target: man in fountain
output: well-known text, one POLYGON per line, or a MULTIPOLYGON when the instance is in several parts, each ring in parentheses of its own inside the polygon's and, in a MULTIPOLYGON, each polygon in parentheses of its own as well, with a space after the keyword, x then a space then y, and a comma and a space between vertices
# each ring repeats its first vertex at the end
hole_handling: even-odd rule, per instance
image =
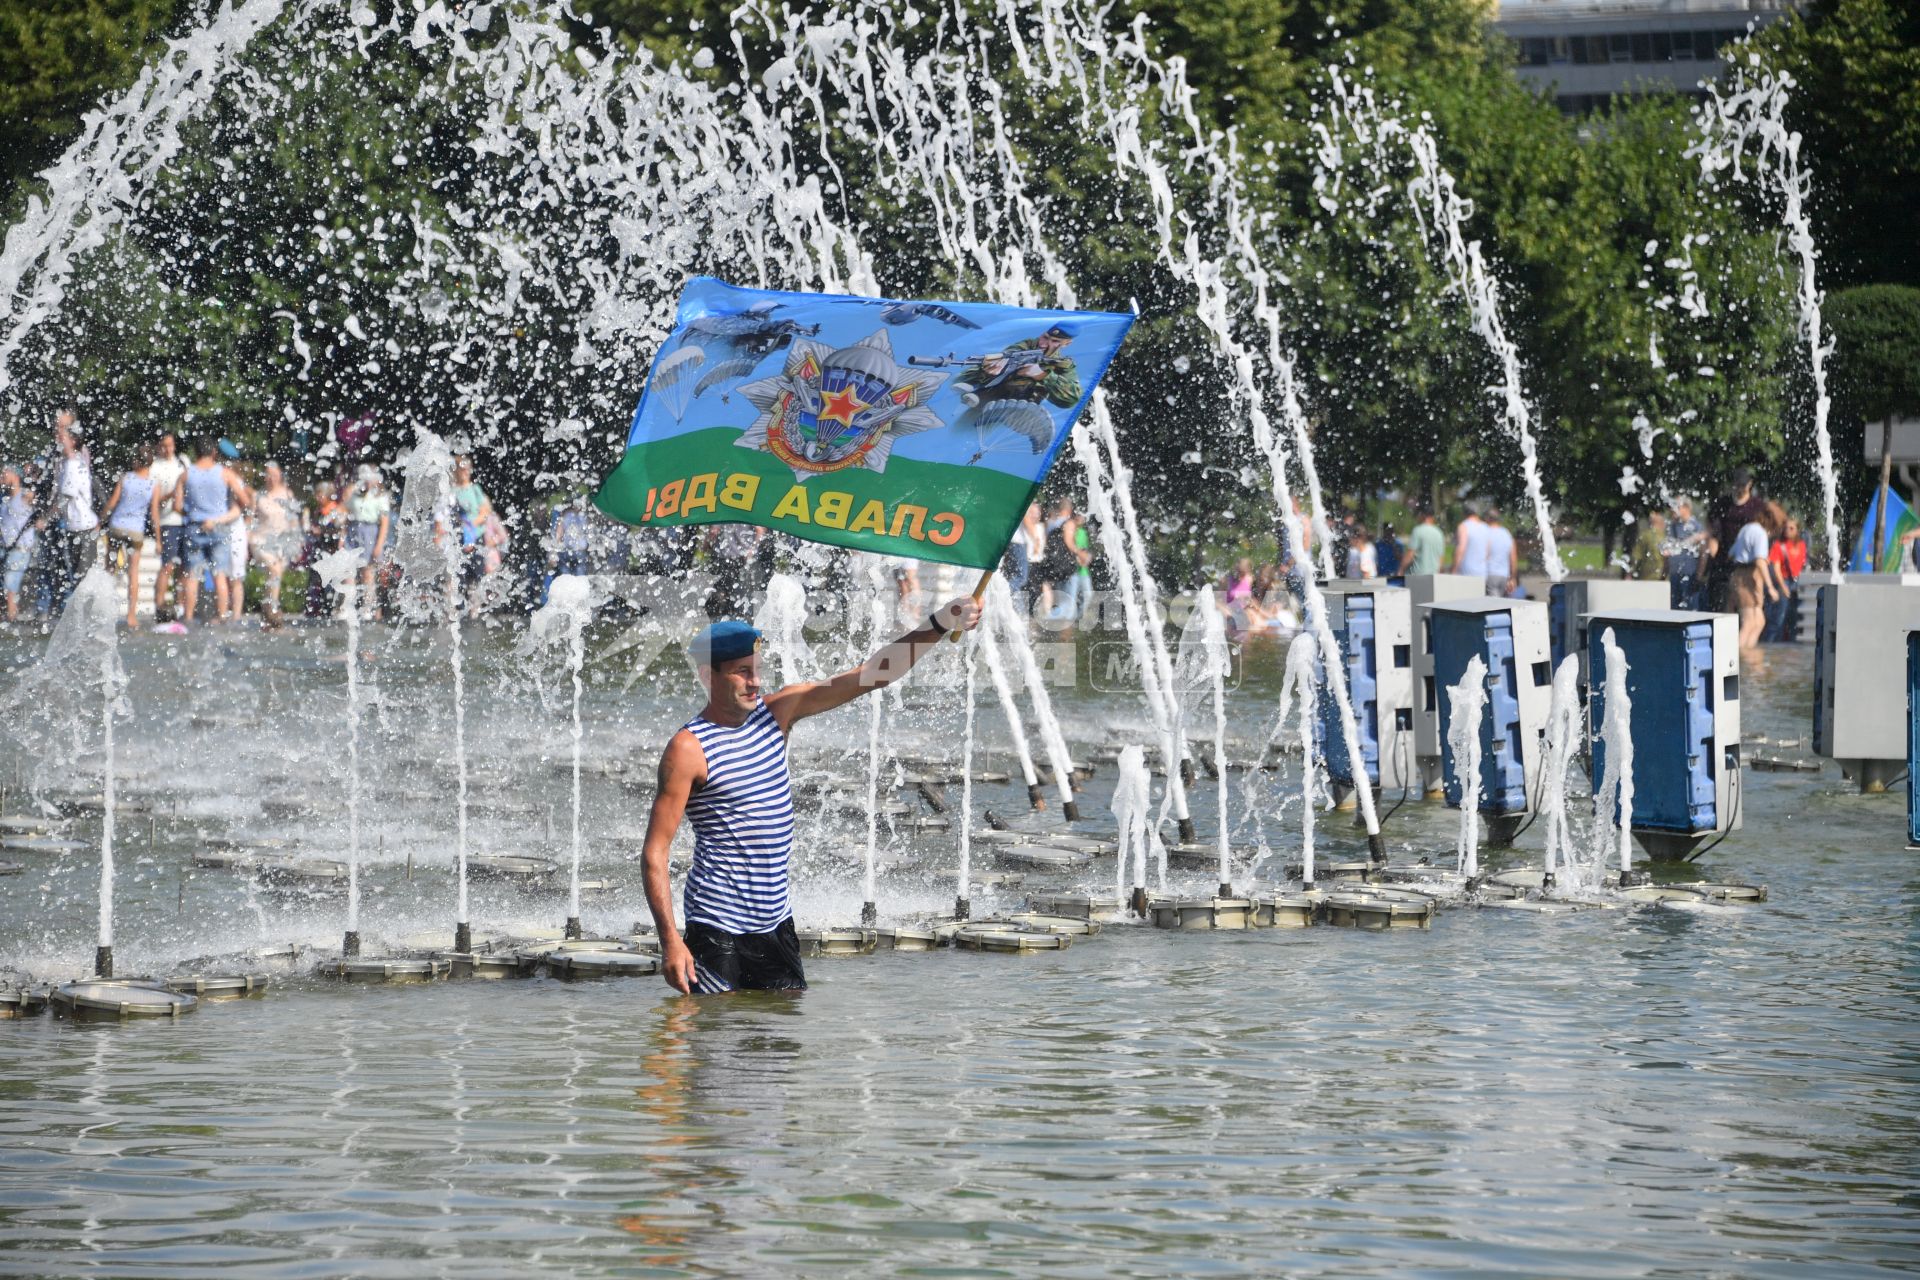
POLYGON ((865 663, 822 682, 796 684, 762 697, 758 631, 743 621, 715 621, 692 643, 693 662, 709 699, 699 714, 673 736, 663 754, 643 854, 645 890, 660 938, 666 981, 683 994, 712 994, 741 989, 800 990, 807 986, 788 898, 794 817, 786 739, 797 720, 827 712, 902 678, 952 630, 972 630, 981 617, 977 601, 964 596, 937 610, 925 623, 877 651, 865 663), (684 892, 685 933, 676 928, 671 895, 668 853, 684 817, 692 820, 697 837, 684 892))

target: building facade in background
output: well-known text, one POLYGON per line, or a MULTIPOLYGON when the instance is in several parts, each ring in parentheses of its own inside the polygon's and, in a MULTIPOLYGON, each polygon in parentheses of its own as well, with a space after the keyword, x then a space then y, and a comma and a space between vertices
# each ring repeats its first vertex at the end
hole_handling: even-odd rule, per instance
POLYGON ((1498 30, 1518 45, 1518 76, 1544 90, 1550 90, 1563 111, 1578 114, 1604 107, 1612 98, 1639 93, 1676 91, 1700 97, 1699 83, 1721 74, 1723 47, 1788 13, 1795 0, 1502 0, 1495 23, 1498 30))

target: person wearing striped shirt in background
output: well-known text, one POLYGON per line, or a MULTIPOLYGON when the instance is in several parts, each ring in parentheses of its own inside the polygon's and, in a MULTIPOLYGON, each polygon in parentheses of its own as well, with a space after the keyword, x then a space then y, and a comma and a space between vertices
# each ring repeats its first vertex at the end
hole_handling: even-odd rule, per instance
POLYGON ((717 621, 695 638, 691 655, 709 698, 701 712, 672 737, 663 755, 643 853, 645 891, 661 942, 665 980, 683 994, 714 994, 738 989, 801 990, 807 986, 788 895, 795 820, 786 740, 795 722, 836 708, 900 679, 952 630, 971 631, 981 618, 977 601, 964 596, 939 609, 921 626, 882 648, 863 664, 824 681, 793 685, 762 697, 758 631, 743 621, 717 621), (683 819, 691 820, 697 837, 693 860, 684 887, 685 934, 676 925, 671 898, 669 852, 683 819))

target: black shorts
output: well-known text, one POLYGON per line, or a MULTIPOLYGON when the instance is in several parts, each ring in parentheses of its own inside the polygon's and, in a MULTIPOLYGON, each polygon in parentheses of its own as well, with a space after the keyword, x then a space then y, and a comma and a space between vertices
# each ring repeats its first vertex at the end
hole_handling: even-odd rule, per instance
POLYGON ((694 994, 713 994, 736 990, 805 990, 807 986, 797 934, 791 917, 767 934, 734 934, 697 922, 689 922, 683 936, 695 962, 694 994))

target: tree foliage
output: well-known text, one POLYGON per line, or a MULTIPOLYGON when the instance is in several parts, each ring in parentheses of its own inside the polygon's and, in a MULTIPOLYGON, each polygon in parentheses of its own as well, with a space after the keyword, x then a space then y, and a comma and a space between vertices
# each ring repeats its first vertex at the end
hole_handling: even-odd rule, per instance
POLYGON ((1897 416, 1920 416, 1920 288, 1896 285, 1860 286, 1837 293, 1829 301, 1825 314, 1835 336, 1835 370, 1841 403, 1861 420, 1874 421, 1897 416))
MULTIPOLYGON (((1765 213, 1700 180, 1688 102, 1656 95, 1575 120, 1520 84, 1479 0, 1126 0, 1106 20, 1182 61, 1205 129, 1233 130, 1301 375, 1323 480, 1332 494, 1469 492, 1517 505, 1518 449, 1499 424, 1497 369, 1405 196, 1406 160, 1344 179, 1375 199, 1326 201, 1321 146, 1329 74, 1364 79, 1404 120, 1424 123, 1474 210, 1467 230, 1499 277, 1506 329, 1518 345, 1550 494, 1563 521, 1608 528, 1663 495, 1702 491, 1735 463, 1754 464, 1777 492, 1810 494, 1807 390, 1777 233, 1765 213)), ((454 73, 431 47, 353 53, 345 6, 299 38, 276 27, 247 56, 246 80, 215 100, 134 217, 81 264, 62 321, 39 335, 40 382, 15 397, 34 416, 69 396, 124 439, 202 424, 265 452, 304 458, 339 417, 373 410, 391 427, 382 449, 400 448, 415 423, 456 435, 481 403, 513 445, 481 460, 482 478, 513 504, 602 470, 613 458, 640 370, 566 350, 556 337, 579 295, 509 287, 498 254, 467 253, 475 204, 514 190, 513 158, 478 145, 487 130, 527 123, 454 73), (270 112, 231 97, 263 86, 274 95, 270 112), (449 369, 450 346, 477 355, 449 369)), ((1159 260, 1146 191, 1089 131, 1068 86, 1011 75, 969 87, 954 109, 1000 122, 1082 306, 1139 310, 1142 319, 1107 384, 1169 573, 1192 572, 1223 516, 1267 524, 1266 487, 1186 287, 1159 260)), ((1887 0, 1824 0, 1758 47, 1802 82, 1798 106, 1821 185, 1829 263, 1907 272, 1913 237, 1893 208, 1911 199, 1913 22, 1887 0)), ((13 174, 41 165, 105 87, 128 82, 179 0, 61 0, 0 17, 0 92, 13 174)), ((891 293, 979 296, 981 265, 938 251, 939 221, 860 128, 850 87, 826 83, 788 125, 818 142, 821 191, 880 264, 891 293)), ((770 71, 787 11, 706 0, 607 0, 553 28, 587 58, 643 57, 735 95, 770 71)), ((1150 95, 1136 105, 1143 140, 1166 156, 1200 244, 1227 253, 1185 126, 1150 95)), ((537 193, 510 235, 564 246, 590 269, 613 257, 612 231, 588 214, 537 193)), ((913 54, 992 36, 994 8, 967 0, 887 32, 913 54)))
POLYGON ((10 212, 18 207, 21 181, 45 167, 79 129, 82 114, 105 95, 130 83, 176 17, 177 0, 14 0, 0 6, 0 185, 0 208, 10 212))
POLYGON ((1802 155, 1811 162, 1823 251, 1822 266, 1830 286, 1888 282, 1920 286, 1920 237, 1913 231, 1920 206, 1920 9, 1908 0, 1815 0, 1804 9, 1758 34, 1753 43, 1764 66, 1792 75, 1797 87, 1788 109, 1788 124, 1802 135, 1802 155))

